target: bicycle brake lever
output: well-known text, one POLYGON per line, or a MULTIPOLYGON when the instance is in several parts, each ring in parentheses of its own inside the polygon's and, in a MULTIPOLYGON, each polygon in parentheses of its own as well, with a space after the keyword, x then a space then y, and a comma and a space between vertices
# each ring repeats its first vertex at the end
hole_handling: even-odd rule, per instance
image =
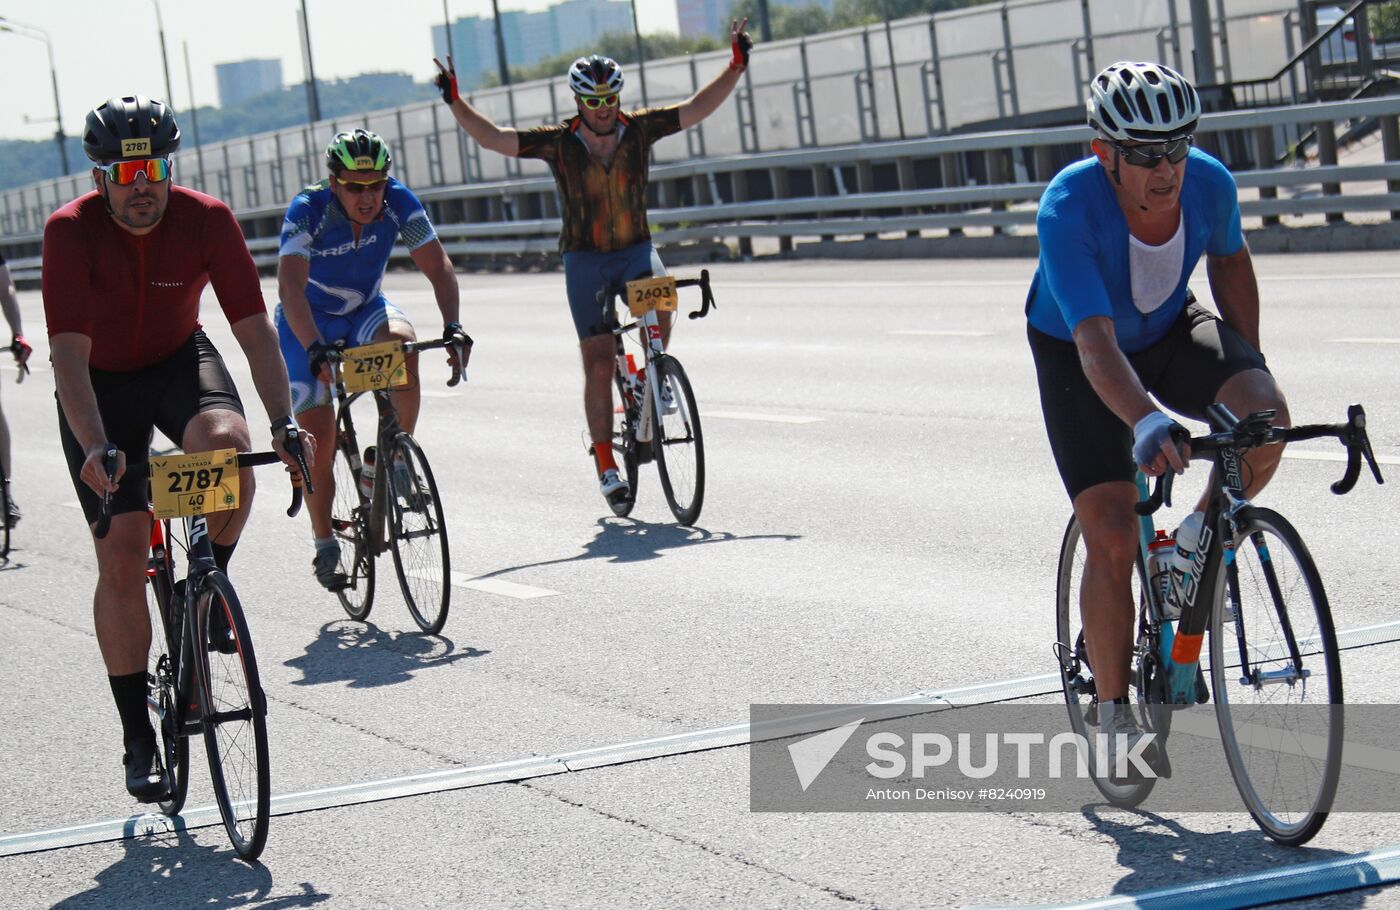
POLYGON ((1147 516, 1153 514, 1165 504, 1169 509, 1171 505, 1171 491, 1174 473, 1169 469, 1162 474, 1158 476, 1151 496, 1145 501, 1140 501, 1134 504, 1135 513, 1141 516, 1147 516))
MULTIPOLYGON (((101 509, 98 521, 94 530, 94 538, 99 539, 105 538, 110 528, 111 520, 111 492, 103 492, 101 509)), ((103 456, 103 469, 109 480, 113 480, 117 467, 117 456, 118 452, 115 446, 108 444, 103 456)))

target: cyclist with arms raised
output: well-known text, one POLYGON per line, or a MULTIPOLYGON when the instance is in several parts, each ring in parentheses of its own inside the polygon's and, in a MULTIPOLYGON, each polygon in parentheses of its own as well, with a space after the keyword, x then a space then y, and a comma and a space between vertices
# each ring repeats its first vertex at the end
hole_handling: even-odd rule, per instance
MULTIPOLYGON (((1066 167, 1050 183, 1041 200, 1037 223, 1041 254, 1027 302, 1028 332, 1051 449, 1083 533, 1087 554, 1080 596, 1083 628, 1113 765, 1122 742, 1134 747, 1142 735, 1126 703, 1134 618, 1130 586, 1138 544, 1136 466, 1150 476, 1184 471, 1190 457, 1184 430, 1153 401, 1192 419, 1205 420, 1205 407, 1220 401, 1238 415, 1274 407, 1280 426, 1289 420, 1286 404, 1260 353, 1259 296, 1250 253, 1242 235, 1235 180, 1220 162, 1191 146, 1201 106, 1194 86, 1168 67, 1151 63, 1116 63, 1094 77, 1087 105, 1094 157, 1066 167), (1203 254, 1220 319, 1195 302, 1186 283, 1203 254)), ((1248 496, 1262 488, 1276 470, 1282 447, 1269 445, 1248 453, 1248 496)))
MULTIPOLYGON (((545 160, 554 175, 563 205, 562 250, 568 300, 581 349, 584 374, 584 408, 602 493, 611 500, 626 498, 629 486, 620 475, 612 451, 614 339, 605 327, 596 296, 603 286, 666 273, 651 243, 647 216, 646 193, 652 143, 695 125, 710 115, 730 95, 748 64, 751 45, 745 21, 731 26, 733 56, 727 68, 688 100, 673 106, 622 112, 619 100, 624 81, 622 68, 610 58, 594 55, 577 59, 568 70, 568 82, 577 102, 577 115, 561 124, 520 131, 497 126, 460 97, 454 68, 434 60, 440 71, 435 81, 458 123, 481 146, 504 155, 545 160)), ((670 313, 662 313, 663 344, 669 341, 670 313)))
MULTIPOLYGON (((249 364, 256 390, 272 421, 272 441, 289 467, 296 464, 285 448, 286 434, 294 425, 276 334, 266 312, 257 272, 240 228, 226 205, 209 196, 172 184, 170 156, 180 147, 180 132, 170 109, 160 102, 132 95, 112 99, 87 114, 83 137, 96 188, 57 210, 45 225, 41 280, 59 405, 59 431, 74 485, 88 523, 96 524, 103 494, 111 494, 111 527, 104 539, 93 538, 99 572, 93 608, 96 632, 123 730, 127 789, 140 801, 159 801, 167 789, 156 764, 156 738, 148 716, 146 672, 151 629, 144 589, 150 527, 146 473, 128 469, 145 463, 155 427, 190 453, 223 448, 250 449, 250 434, 232 377, 198 321, 200 296, 210 283, 249 364), (107 448, 117 448, 115 483, 103 467, 107 448)), ((209 524, 215 559, 225 571, 251 507, 254 485, 252 470, 243 470, 239 509, 211 516, 209 524)), ((224 647, 228 637, 211 630, 211 647, 224 647)), ((315 444, 306 444, 306 458, 311 462, 315 444)))
MULTIPOLYGON (((324 442, 325 455, 313 469, 314 495, 306 497, 316 546, 313 569, 319 582, 330 591, 344 587, 347 578, 340 568, 338 543, 332 533, 334 415, 331 407, 325 353, 329 346, 342 341, 350 347, 391 340, 414 341, 417 337, 408 318, 382 295, 381 285, 396 238, 406 243, 412 259, 431 284, 444 324, 444 337, 458 340, 447 348, 450 363, 464 368, 472 344, 458 323, 459 293, 453 266, 418 198, 388 173, 392 159, 388 147, 377 134, 359 129, 337 134, 326 149, 329 179, 305 188, 289 205, 282 228, 278 276, 281 303, 275 316, 296 414, 309 432, 324 442)), ((410 383, 391 392, 402 428, 412 434, 421 403, 416 354, 409 354, 406 362, 410 383)), ((395 463, 396 481, 411 490, 411 478, 397 476, 409 468, 395 463)))
MULTIPOLYGON (((9 349, 22 369, 33 350, 24 338, 16 290, 4 258, 0 255, 0 308, 11 329, 13 338, 9 349)), ((11 476, 11 446, 9 428, 2 409, 0 407, 0 468, 7 479, 11 476)), ((0 521, 12 527, 19 521, 21 514, 15 503, 11 489, 6 514, 0 516, 0 521)))

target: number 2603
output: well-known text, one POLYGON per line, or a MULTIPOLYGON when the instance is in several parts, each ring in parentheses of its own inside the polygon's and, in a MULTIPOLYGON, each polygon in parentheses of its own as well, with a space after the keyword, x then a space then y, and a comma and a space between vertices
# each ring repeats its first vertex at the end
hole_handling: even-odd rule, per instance
POLYGON ((654 288, 637 289, 635 302, 640 303, 652 300, 660 300, 669 299, 671 295, 668 288, 660 287, 654 288))
POLYGON ((169 489, 169 493, 179 493, 207 489, 219 485, 225 468, 219 467, 192 471, 169 472, 167 475, 171 482, 169 489))

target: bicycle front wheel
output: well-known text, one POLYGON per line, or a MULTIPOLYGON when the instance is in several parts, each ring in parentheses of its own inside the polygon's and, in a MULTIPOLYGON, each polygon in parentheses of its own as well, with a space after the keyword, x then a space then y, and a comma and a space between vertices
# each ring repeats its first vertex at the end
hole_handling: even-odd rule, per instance
POLYGON ((157 803, 164 814, 174 816, 183 808, 189 784, 189 759, 188 738, 181 728, 181 717, 185 714, 178 702, 179 697, 175 656, 183 643, 182 626, 183 610, 171 585, 171 565, 168 553, 159 556, 153 551, 148 558, 146 596, 153 637, 148 653, 147 702, 161 747, 160 758, 168 788, 166 798, 157 803))
POLYGON ((1316 565, 1297 531, 1281 516, 1269 509, 1250 508, 1240 514, 1233 561, 1226 560, 1214 592, 1210 639, 1211 673, 1219 726, 1229 767, 1246 806, 1263 832, 1281 844, 1295 846, 1310 840, 1322 827, 1334 797, 1340 772, 1343 737, 1343 691, 1338 646, 1329 606, 1316 565))
POLYGON ((374 559, 369 538, 368 516, 370 511, 370 502, 361 498, 358 485, 359 479, 350 459, 357 445, 342 423, 339 429, 333 469, 334 497, 332 508, 332 530, 340 550, 341 568, 347 576, 347 586, 336 593, 345 612, 353 619, 361 621, 367 619, 373 605, 375 585, 374 559))
POLYGON ((692 525, 698 520, 703 503, 705 483, 704 447, 700 420, 691 385, 680 363, 668 354, 655 359, 655 368, 660 396, 648 389, 648 406, 653 408, 653 447, 664 493, 671 511, 681 525, 692 525))
MULTIPOLYGON (((1132 808, 1143 802, 1151 792, 1156 779, 1151 777, 1135 780, 1117 780, 1094 773, 1098 766, 1096 746, 1099 729, 1099 706, 1092 670, 1089 664, 1082 623, 1080 597, 1086 554, 1086 550, 1077 518, 1071 516, 1064 534, 1059 558, 1056 592, 1057 641, 1054 647, 1073 733, 1082 737, 1087 746, 1085 757, 1095 786, 1111 804, 1124 808, 1132 808)), ((1135 571, 1133 578, 1133 603, 1141 603, 1140 582, 1135 571)))
POLYGON ((390 501, 390 530, 394 562, 404 599, 414 620, 425 633, 437 634, 447 619, 451 590, 449 549, 441 500, 432 472, 420 447, 406 432, 396 437, 392 461, 384 461, 388 475, 379 481, 388 485, 387 497, 390 501))
POLYGON ((265 697, 260 682, 245 616, 230 581, 221 571, 213 570, 203 577, 196 601, 196 649, 201 671, 201 717, 214 793, 226 830, 237 854, 246 861, 256 859, 266 842, 270 812, 270 786, 265 697), (210 618, 220 610, 234 636, 230 645, 217 649, 209 642, 210 618))

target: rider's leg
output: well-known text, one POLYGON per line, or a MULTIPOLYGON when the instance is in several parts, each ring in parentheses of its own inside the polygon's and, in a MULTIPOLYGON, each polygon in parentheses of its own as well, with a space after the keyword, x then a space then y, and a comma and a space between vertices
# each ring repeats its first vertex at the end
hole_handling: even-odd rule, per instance
MULTIPOLYGON (((1273 409, 1278 412, 1272 423, 1279 427, 1291 427, 1291 420, 1286 399, 1271 374, 1262 370, 1248 370, 1232 377, 1218 390, 1217 399, 1239 418, 1260 410, 1273 409)), ((1283 455, 1284 445, 1270 445, 1251 450, 1244 458, 1247 466, 1245 495, 1251 498, 1266 486, 1277 469, 1283 455)), ((1204 509, 1204 500, 1197 508, 1204 509)))
POLYGON ((306 493, 305 500, 314 536, 319 540, 332 537, 331 513, 335 495, 334 478, 334 462, 337 455, 334 410, 328 405, 312 407, 296 416, 303 431, 311 434, 317 440, 317 456, 311 472, 315 493, 306 493))
MULTIPOLYGON (((421 404, 421 384, 418 371, 419 356, 416 352, 407 354, 405 362, 409 381, 407 385, 394 388, 391 392, 391 400, 397 412, 400 426, 411 435, 415 430, 421 404)), ((375 330, 374 342, 397 340, 408 342, 416 341, 417 337, 411 324, 406 321, 392 317, 375 330)))
MULTIPOLYGON (((194 415, 185 426, 181 442, 182 449, 187 452, 201 452, 230 448, 240 451, 249 451, 251 444, 249 429, 242 413, 224 408, 213 408, 194 415)), ((236 544, 250 512, 255 490, 254 472, 250 467, 239 470, 239 504, 236 510, 211 513, 207 516, 211 542, 216 547, 232 548, 236 544)))
POLYGON ((612 461, 613 393, 614 358, 616 343, 612 334, 584 338, 580 343, 584 380, 584 409, 591 441, 594 445, 595 457, 599 457, 599 473, 609 466, 606 462, 612 461))
POLYGON ((1131 593, 1131 581, 1138 544, 1139 522, 1132 508, 1139 498, 1135 483, 1112 482, 1094 485, 1075 497, 1073 505, 1087 551, 1080 591, 1080 609, 1088 657, 1100 702, 1127 695, 1133 635, 1134 609, 1131 593))
POLYGON ((3 407, 0 407, 0 472, 5 477, 10 477, 11 463, 11 447, 9 427, 3 411, 3 407))
POLYGON ((102 539, 94 539, 98 570, 98 580, 94 596, 94 623, 99 646, 108 675, 121 676, 146 671, 151 629, 145 594, 146 577, 145 572, 151 532, 150 515, 145 511, 125 513, 113 516, 108 534, 102 539))

